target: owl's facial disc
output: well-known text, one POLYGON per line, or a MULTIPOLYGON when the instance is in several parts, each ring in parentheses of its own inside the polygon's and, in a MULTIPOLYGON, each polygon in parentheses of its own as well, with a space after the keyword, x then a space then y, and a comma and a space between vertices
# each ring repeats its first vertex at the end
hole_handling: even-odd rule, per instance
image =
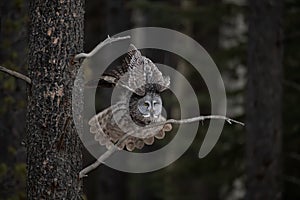
POLYGON ((155 95, 146 95, 145 97, 139 100, 138 104, 138 108, 139 112, 143 115, 144 118, 153 118, 155 119, 159 117, 161 113, 162 109, 162 101, 160 97, 161 96, 155 95))
POLYGON ((151 115, 150 111, 151 107, 151 103, 152 104, 150 101, 146 100, 145 99, 143 107, 146 108, 142 110, 141 108, 140 111, 144 117, 150 117, 151 115))

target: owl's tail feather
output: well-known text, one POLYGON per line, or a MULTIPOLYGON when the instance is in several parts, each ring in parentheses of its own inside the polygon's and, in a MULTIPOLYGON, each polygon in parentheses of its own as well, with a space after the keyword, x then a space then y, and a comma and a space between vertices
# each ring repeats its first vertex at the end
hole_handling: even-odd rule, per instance
MULTIPOLYGON (((99 142, 100 145, 104 145, 109 149, 112 145, 117 144, 119 140, 123 137, 125 133, 123 134, 122 135, 120 131, 111 131, 111 132, 107 134, 105 133, 107 128, 109 129, 114 127, 102 127, 105 129, 102 129, 99 123, 99 121, 98 116, 96 116, 92 118, 91 119, 88 123, 90 126, 90 132, 94 135, 94 139, 99 142)), ((142 149, 146 143, 146 145, 151 145, 154 143, 155 139, 163 139, 165 136, 165 132, 171 131, 172 129, 172 125, 170 124, 165 124, 161 130, 157 129, 156 128, 157 132, 155 135, 151 134, 147 135, 145 138, 141 138, 133 136, 128 136, 128 138, 118 145, 118 149, 122 150, 126 147, 127 151, 132 151, 136 148, 138 149, 142 149)))
POLYGON ((142 149, 146 143, 146 145, 152 145, 154 142, 155 138, 159 139, 163 139, 165 136, 165 132, 171 131, 172 129, 172 125, 170 124, 165 124, 163 128, 156 134, 153 136, 148 137, 144 138, 139 138, 131 136, 129 136, 129 138, 124 141, 126 148, 128 151, 132 151, 136 148, 138 149, 142 149))
POLYGON ((153 138, 155 137, 149 137, 144 139, 144 143, 148 145, 152 145, 153 144, 155 139, 153 138))

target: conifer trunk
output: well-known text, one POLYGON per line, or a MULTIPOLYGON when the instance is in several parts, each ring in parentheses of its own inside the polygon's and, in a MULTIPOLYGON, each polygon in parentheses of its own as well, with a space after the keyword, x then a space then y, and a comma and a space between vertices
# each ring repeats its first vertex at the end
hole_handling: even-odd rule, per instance
POLYGON ((282 130, 281 124, 282 122, 281 116, 282 92, 282 54, 283 50, 282 43, 282 10, 283 4, 282 0, 249 0, 250 15, 249 19, 248 76, 247 95, 246 99, 247 103, 246 110, 247 119, 246 123, 247 135, 247 174, 248 178, 246 199, 251 200, 274 200, 281 199, 281 167, 280 160, 281 156, 282 130))
POLYGON ((32 80, 32 84, 28 89, 27 136, 27 199, 81 199, 81 183, 78 178, 78 174, 82 166, 81 143, 75 128, 72 115, 72 91, 75 77, 79 68, 79 64, 73 64, 72 59, 76 53, 83 52, 83 42, 84 0, 65 0, 55 1, 31 0, 29 7, 30 22, 29 27, 29 76, 32 80))

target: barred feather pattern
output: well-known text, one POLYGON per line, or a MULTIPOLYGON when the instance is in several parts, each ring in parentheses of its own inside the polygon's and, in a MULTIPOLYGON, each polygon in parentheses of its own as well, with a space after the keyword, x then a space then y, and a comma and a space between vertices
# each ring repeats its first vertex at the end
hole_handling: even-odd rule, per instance
MULTIPOLYGON (((127 133, 133 132, 135 133, 131 135, 118 146, 119 149, 124 149, 125 146, 128 151, 133 151, 135 148, 142 149, 146 143, 146 145, 152 145, 155 139, 163 139, 165 136, 165 132, 171 131, 172 127, 171 124, 167 124, 149 129, 145 129, 139 128, 139 132, 136 132, 137 128, 135 127, 138 125, 133 125, 129 113, 128 108, 128 104, 125 102, 120 102, 108 108, 99 113, 90 119, 88 123, 90 126, 90 132, 94 135, 94 139, 99 142, 100 145, 105 145, 108 150, 111 146, 115 144, 127 133)), ((162 116, 160 116, 156 122, 159 122, 167 120, 162 116)))
POLYGON ((131 89, 131 91, 141 96, 145 95, 146 91, 145 87, 148 84, 154 84, 158 85, 158 92, 161 92, 169 87, 170 83, 170 77, 164 77, 154 63, 149 59, 141 55, 140 51, 138 51, 134 45, 130 45, 128 56, 125 59, 125 63, 124 65, 128 66, 128 70, 119 80, 121 83, 131 89))
POLYGON ((137 106, 138 101, 147 95, 148 97, 159 96, 162 91, 170 87, 170 77, 164 77, 154 63, 149 59, 141 55, 140 51, 134 46, 130 45, 129 51, 122 66, 120 66, 115 69, 105 73, 100 78, 100 86, 118 87, 119 86, 126 91, 120 96, 120 100, 115 104, 102 111, 90 119, 89 123, 90 127, 90 131, 94 136, 95 140, 99 142, 99 144, 104 145, 109 149, 112 145, 117 144, 120 139, 126 134, 132 134, 119 144, 118 148, 122 149, 125 148, 129 151, 133 151, 135 148, 139 149, 143 148, 145 144, 149 145, 153 144, 155 138, 159 139, 163 139, 166 131, 171 131, 172 127, 171 124, 167 124, 151 128, 142 128, 154 122, 161 122, 166 120, 163 116, 158 114, 160 117, 145 117, 139 110, 137 106))
MULTIPOLYGON (((162 74, 153 62, 149 59, 141 55, 141 53, 135 46, 131 44, 128 52, 123 61, 123 64, 110 71, 104 73, 100 78, 99 82, 99 86, 106 87, 113 87, 117 84, 124 86, 129 90, 141 96, 146 93, 145 84, 156 84, 159 92, 161 92, 168 88, 170 84, 170 78, 167 76, 163 76, 162 74)), ((91 87, 91 85, 97 85, 98 81, 95 83, 95 81, 88 81, 87 86, 91 87)))

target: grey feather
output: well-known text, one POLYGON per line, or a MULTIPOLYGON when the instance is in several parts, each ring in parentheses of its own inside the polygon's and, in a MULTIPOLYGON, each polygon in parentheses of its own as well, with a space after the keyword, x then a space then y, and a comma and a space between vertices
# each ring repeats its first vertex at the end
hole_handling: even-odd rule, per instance
POLYGON ((94 136, 95 140, 99 142, 100 145, 104 145, 108 148, 115 144, 127 133, 133 132, 135 134, 131 135, 118 146, 122 150, 125 146, 128 151, 133 151, 135 148, 140 149, 144 147, 144 145, 152 145, 154 141, 154 138, 161 139, 165 138, 165 132, 172 129, 171 125, 167 124, 149 129, 142 129, 140 128, 154 122, 159 122, 167 120, 161 115, 161 106, 162 102, 159 94, 170 86, 170 78, 163 75, 151 60, 141 55, 140 51, 135 48, 135 46, 131 45, 128 54, 125 58, 123 66, 105 74, 101 78, 102 81, 107 82, 113 86, 121 86, 124 90, 123 95, 120 96, 119 102, 107 108, 91 118, 88 122, 90 126, 90 131, 94 136), (139 128, 139 132, 135 131, 139 128))

